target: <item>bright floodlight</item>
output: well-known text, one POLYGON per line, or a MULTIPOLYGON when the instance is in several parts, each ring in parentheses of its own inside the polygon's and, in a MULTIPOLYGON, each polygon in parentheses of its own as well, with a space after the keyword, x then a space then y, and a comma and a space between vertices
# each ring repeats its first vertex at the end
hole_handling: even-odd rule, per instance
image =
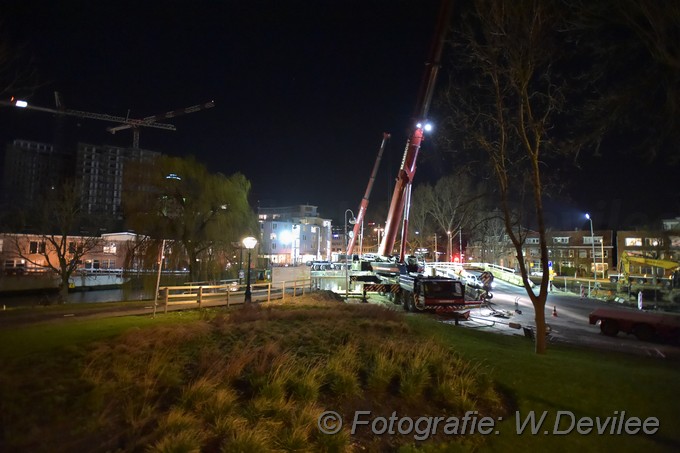
POLYGON ((428 132, 432 131, 433 127, 431 123, 427 123, 426 125, 425 123, 424 129, 427 133, 428 132))
POLYGON ((253 249, 257 243, 257 240, 253 237, 247 237, 243 239, 242 242, 246 249, 253 249))
POLYGON ((27 107, 28 104, 27 101, 22 100, 18 100, 15 102, 15 106, 18 107, 23 108, 27 107))
POLYGON ((281 243, 285 244, 289 244, 292 240, 292 234, 290 231, 286 230, 284 230, 284 231, 280 233, 280 239, 281 243))
POLYGON ((586 213, 585 215, 586 219, 590 220, 590 216, 589 213, 586 213))

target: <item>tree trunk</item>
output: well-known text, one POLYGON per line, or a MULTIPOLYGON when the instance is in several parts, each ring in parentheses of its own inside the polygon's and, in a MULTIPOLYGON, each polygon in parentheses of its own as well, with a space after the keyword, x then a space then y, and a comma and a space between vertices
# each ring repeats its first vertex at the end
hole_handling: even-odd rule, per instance
POLYGON ((69 288, 69 277, 67 276, 62 276, 62 279, 59 291, 59 303, 64 303, 67 299, 69 288))
POLYGON ((540 354, 546 353, 547 349, 547 336, 545 316, 545 299, 539 296, 539 300, 535 301, 534 305, 535 313, 536 332, 535 337, 535 353, 540 354))

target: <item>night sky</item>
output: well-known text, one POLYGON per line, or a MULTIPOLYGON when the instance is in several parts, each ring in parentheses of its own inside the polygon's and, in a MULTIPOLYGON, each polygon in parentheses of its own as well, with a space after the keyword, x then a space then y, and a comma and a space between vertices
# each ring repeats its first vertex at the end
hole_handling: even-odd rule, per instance
MULTIPOLYGON (((402 154, 434 27, 440 0, 200 1, 59 1, 9 0, 0 6, 4 32, 31 58, 42 84, 29 99, 32 104, 54 108, 53 91, 60 91, 66 108, 138 118, 214 100, 216 107, 166 121, 178 127, 176 132, 142 128, 140 147, 178 156, 193 155, 213 172, 243 173, 252 183, 252 204, 264 206, 304 203, 318 205, 321 215, 339 220, 347 207, 357 211, 384 131, 392 134, 372 196, 371 204, 386 203, 402 154)), ((3 144, 15 138, 53 142, 59 124, 51 114, 0 108, 0 138, 3 144)), ((610 225, 621 221, 608 213, 618 187, 631 185, 606 176, 612 173, 612 164, 583 169, 586 182, 598 174, 601 193, 589 186, 574 195, 576 205, 590 204, 596 221, 608 215, 610 225)), ((132 145, 131 131, 122 131, 113 136, 104 130, 111 124, 94 120, 70 118, 63 127, 77 141, 124 146, 132 145)), ((666 198, 667 212, 678 208, 676 168, 664 170, 664 178, 644 190, 666 198)), ((415 180, 437 176, 437 161, 424 157, 415 180)), ((424 144, 423 154, 436 151, 434 140, 424 144)))

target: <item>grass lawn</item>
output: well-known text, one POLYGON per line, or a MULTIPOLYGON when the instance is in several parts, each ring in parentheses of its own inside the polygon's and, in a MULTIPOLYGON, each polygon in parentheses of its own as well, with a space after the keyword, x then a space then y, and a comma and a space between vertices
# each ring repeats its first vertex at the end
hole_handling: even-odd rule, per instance
POLYGON ((680 373, 679 364, 647 358, 553 346, 545 356, 535 356, 532 343, 522 337, 508 337, 437 323, 425 315, 407 316, 372 306, 342 304, 308 296, 293 303, 265 308, 176 312, 150 317, 122 317, 46 324, 0 330, 0 423, 0 451, 396 451, 646 451, 680 451, 680 418, 677 407, 680 373), (363 425, 354 436, 348 432, 356 410, 387 418, 395 411, 401 418, 474 416, 495 421, 490 435, 442 435, 442 429, 427 442, 416 442, 416 433, 374 436, 363 425), (558 430, 568 431, 571 413, 576 419, 618 417, 658 418, 660 427, 654 435, 610 434, 609 424, 603 435, 572 432, 564 435, 552 433, 558 411, 564 411, 558 430), (321 435, 316 419, 328 409, 338 412, 346 422, 340 434, 321 435), (530 426, 517 435, 517 421, 523 422, 533 412, 537 420, 547 413, 538 434, 532 435, 530 426))
MULTIPOLYGON (((452 329, 449 325, 433 324, 423 318, 410 318, 411 323, 419 331, 435 335, 458 349, 464 357, 483 361, 490 369, 494 381, 512 397, 523 421, 532 410, 540 417, 545 410, 547 415, 540 434, 532 435, 529 429, 517 436, 515 412, 496 427, 500 434, 488 436, 484 451, 680 451, 680 412, 678 408, 680 385, 680 363, 611 352, 596 351, 552 345, 545 356, 537 356, 533 351, 533 343, 522 337, 509 337, 465 329, 452 329), (557 411, 569 411, 577 418, 613 417, 625 410, 627 417, 657 417, 660 427, 655 435, 644 435, 608 434, 598 435, 595 428, 590 434, 579 434, 575 428, 570 435, 552 435, 557 411), (543 434, 546 429, 552 434, 543 434)), ((560 430, 567 430, 571 418, 565 415, 560 430)))

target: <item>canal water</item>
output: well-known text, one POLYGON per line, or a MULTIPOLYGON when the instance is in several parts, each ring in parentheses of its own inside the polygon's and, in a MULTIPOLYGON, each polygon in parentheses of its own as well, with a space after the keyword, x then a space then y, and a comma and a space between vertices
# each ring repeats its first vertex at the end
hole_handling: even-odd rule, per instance
MULTIPOLYGON (((151 293, 143 290, 125 290, 121 289, 116 289, 96 290, 72 292, 68 294, 65 303, 96 303, 126 301, 135 301, 153 298, 153 290, 151 293)), ((48 293, 22 294, 6 294, 0 295, 0 304, 6 308, 19 307, 25 307, 45 305, 51 305, 59 303, 59 295, 53 291, 48 293)))
MULTIPOLYGON (((154 291, 153 285, 145 284, 141 286, 136 284, 134 288, 124 288, 70 292, 64 303, 94 303, 152 300, 154 291)), ((17 294, 7 293, 0 295, 0 308, 24 307, 59 304, 59 295, 55 292, 47 292, 45 293, 17 294)), ((311 287, 317 290, 326 290, 344 294, 347 280, 345 276, 311 276, 311 283, 311 287)), ((361 293, 362 289, 362 283, 350 278, 349 292, 361 293)), ((281 287, 281 282, 275 279, 274 288, 281 287)), ((289 280, 286 284, 287 289, 293 288, 289 280)), ((305 278, 310 279, 309 273, 305 278)), ((161 287, 167 284, 161 283, 161 287)), ((308 279, 306 285, 310 284, 308 279)))

